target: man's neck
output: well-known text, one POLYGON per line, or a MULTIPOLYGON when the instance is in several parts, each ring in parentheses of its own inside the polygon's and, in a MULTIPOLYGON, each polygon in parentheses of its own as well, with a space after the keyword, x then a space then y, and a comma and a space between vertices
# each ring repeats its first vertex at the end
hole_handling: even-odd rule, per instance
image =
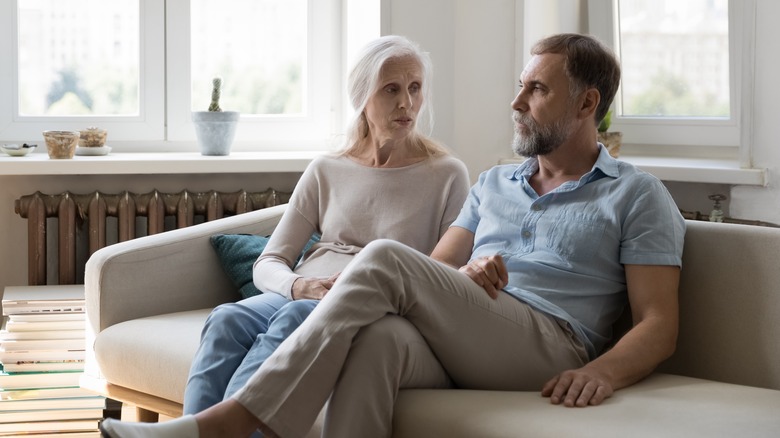
POLYGON ((537 157, 539 169, 531 178, 531 185, 539 196, 548 193, 567 181, 576 181, 591 170, 599 155, 599 149, 594 137, 591 143, 586 140, 578 143, 566 142, 554 151, 546 155, 537 157))

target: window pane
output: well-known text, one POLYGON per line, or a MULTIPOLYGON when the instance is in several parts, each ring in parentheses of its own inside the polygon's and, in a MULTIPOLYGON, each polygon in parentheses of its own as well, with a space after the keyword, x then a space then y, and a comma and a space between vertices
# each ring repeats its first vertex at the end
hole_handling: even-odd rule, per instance
POLYGON ((726 118, 730 117, 728 10, 728 0, 619 0, 620 56, 623 69, 621 115, 626 116, 697 117, 711 117, 726 118))
POLYGON ((240 111, 244 115, 287 115, 300 114, 305 111, 305 65, 307 57, 307 0, 232 0, 228 9, 223 0, 192 0, 191 5, 191 24, 192 111, 204 111, 209 107, 213 77, 222 77, 220 107, 224 110, 240 111))
POLYGON ((19 114, 27 116, 72 116, 87 115, 110 116, 131 116, 139 114, 139 0, 18 0, 18 40, 19 114))

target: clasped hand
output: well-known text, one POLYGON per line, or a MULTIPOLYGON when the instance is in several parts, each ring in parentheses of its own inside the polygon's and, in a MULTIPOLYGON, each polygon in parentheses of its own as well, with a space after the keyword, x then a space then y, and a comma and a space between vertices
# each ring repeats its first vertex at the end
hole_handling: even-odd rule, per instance
POLYGON ((506 266, 502 257, 498 255, 493 255, 477 258, 472 260, 467 264, 459 268, 459 271, 465 274, 477 284, 483 288, 491 298, 496 299, 501 289, 507 285, 508 281, 508 272, 506 266))
POLYGON ((295 280, 292 287, 292 296, 293 300, 310 299, 320 300, 327 294, 334 284, 340 273, 338 273, 328 277, 302 277, 295 280))

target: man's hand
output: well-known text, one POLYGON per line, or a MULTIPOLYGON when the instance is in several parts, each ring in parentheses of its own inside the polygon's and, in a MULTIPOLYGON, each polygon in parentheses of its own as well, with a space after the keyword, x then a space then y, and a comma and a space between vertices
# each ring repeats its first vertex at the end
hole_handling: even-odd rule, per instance
POLYGON ((491 298, 496 299, 500 290, 508 284, 508 272, 503 259, 500 255, 495 255, 469 260, 474 243, 474 234, 469 230, 452 225, 444 234, 431 254, 431 258, 444 263, 459 270, 484 289, 491 298))
POLYGON ((339 272, 330 277, 324 278, 310 278, 302 277, 295 280, 292 287, 292 296, 293 300, 310 299, 320 300, 329 292, 339 275, 339 272))
POLYGON ((575 370, 567 370, 549 380, 542 389, 542 396, 549 397, 552 404, 562 404, 568 407, 585 407, 591 405, 598 405, 613 394, 613 385, 599 372, 586 366, 575 370))
POLYGON ((678 312, 677 293, 680 269, 675 266, 651 265, 625 265, 629 301, 634 325, 611 349, 581 368, 565 371, 547 382, 542 389, 542 395, 551 399, 551 403, 581 407, 600 404, 615 391, 633 384, 650 374, 659 364, 674 352, 678 329, 678 312))
POLYGON ((498 255, 491 255, 493 256, 482 257, 472 260, 467 264, 458 269, 465 274, 477 284, 483 288, 491 298, 496 299, 500 290, 505 287, 508 281, 508 274, 507 269, 502 257, 498 255))

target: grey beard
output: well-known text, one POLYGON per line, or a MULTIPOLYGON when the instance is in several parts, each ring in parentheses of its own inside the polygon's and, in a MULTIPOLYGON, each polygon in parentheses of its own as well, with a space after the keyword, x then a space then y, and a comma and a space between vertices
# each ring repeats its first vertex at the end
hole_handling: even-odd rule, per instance
POLYGON ((546 155, 552 152, 560 146, 571 134, 572 126, 568 118, 562 118, 551 124, 545 125, 539 125, 530 118, 521 117, 518 113, 513 113, 513 122, 520 118, 528 129, 529 135, 521 135, 516 125, 514 129, 514 135, 512 143, 512 148, 515 153, 521 156, 528 157, 535 157, 541 155, 546 155))

